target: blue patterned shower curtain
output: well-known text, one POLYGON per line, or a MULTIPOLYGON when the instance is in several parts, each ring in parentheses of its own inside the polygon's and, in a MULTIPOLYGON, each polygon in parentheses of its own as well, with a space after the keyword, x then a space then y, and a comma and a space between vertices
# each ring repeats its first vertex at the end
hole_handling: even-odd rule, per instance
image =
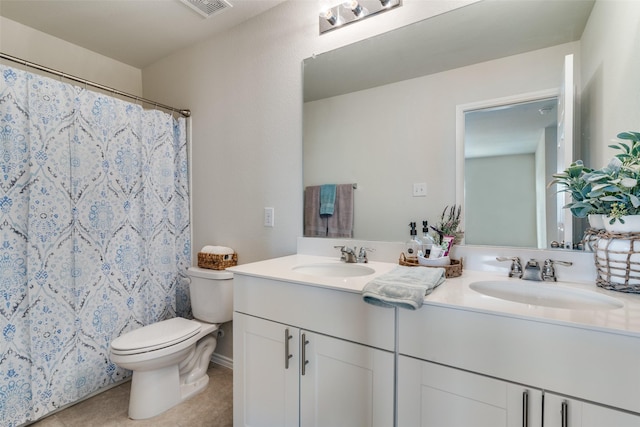
POLYGON ((185 119, 176 119, 162 111, 144 111, 142 107, 53 79, 0 65, 0 426, 15 426, 35 419, 122 379, 129 374, 108 360, 109 342, 124 332, 176 315, 190 316, 186 271, 191 262, 186 130, 185 119))

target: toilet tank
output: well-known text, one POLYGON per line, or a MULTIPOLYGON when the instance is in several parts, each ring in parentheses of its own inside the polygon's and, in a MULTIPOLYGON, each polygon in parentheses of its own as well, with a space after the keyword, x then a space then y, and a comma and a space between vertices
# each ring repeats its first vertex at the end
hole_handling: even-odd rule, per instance
POLYGON ((233 273, 222 270, 213 270, 196 267, 189 267, 187 273, 190 279, 189 289, 193 315, 197 319, 209 323, 224 323, 232 320, 233 314, 233 273))

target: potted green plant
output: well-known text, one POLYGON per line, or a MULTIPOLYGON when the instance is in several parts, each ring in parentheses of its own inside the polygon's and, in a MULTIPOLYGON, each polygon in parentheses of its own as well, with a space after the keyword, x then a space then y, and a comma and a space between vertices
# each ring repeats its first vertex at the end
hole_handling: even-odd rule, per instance
POLYGON ((630 141, 630 143, 622 142, 608 146, 621 152, 614 156, 606 167, 585 173, 582 178, 592 187, 586 197, 595 205, 599 205, 602 213, 606 215, 605 227, 608 231, 629 232, 640 232, 640 133, 634 132, 624 132, 617 135, 622 141, 630 141))
POLYGON ((593 215, 605 215, 604 227, 610 231, 621 231, 628 232, 632 226, 634 231, 640 232, 640 132, 624 132, 617 135, 622 142, 608 146, 619 151, 604 168, 596 170, 588 169, 580 159, 573 163, 564 171, 553 175, 550 185, 557 184, 561 186, 560 191, 569 192, 572 200, 564 207, 569 209, 573 215, 579 218, 590 217, 590 224, 593 215), (630 220, 634 224, 627 224, 630 220), (637 219, 638 225, 634 225, 637 219))
POLYGON ((440 243, 442 243, 442 236, 454 236, 453 244, 460 244, 464 235, 463 231, 459 229, 461 221, 461 206, 452 205, 451 207, 447 206, 445 207, 437 224, 437 231, 440 236, 440 243))
POLYGON ((585 218, 589 215, 597 213, 604 213, 601 204, 596 199, 592 199, 588 196, 592 189, 592 184, 585 179, 585 175, 592 172, 590 168, 585 167, 582 160, 577 160, 562 172, 553 174, 553 179, 548 186, 557 185, 561 186, 560 192, 568 192, 572 200, 563 207, 571 210, 572 215, 578 218, 585 218), (602 210, 602 212, 597 211, 602 210))

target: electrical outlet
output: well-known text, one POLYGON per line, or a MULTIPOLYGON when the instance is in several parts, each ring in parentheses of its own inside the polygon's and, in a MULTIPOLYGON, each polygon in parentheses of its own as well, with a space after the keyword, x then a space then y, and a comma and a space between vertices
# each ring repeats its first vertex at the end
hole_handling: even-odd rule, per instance
POLYGON ((414 183, 413 186, 413 197, 425 197, 427 194, 427 184, 425 183, 414 183))
POLYGON ((272 207, 265 207, 264 210, 264 226, 267 227, 274 227, 274 208, 272 207))

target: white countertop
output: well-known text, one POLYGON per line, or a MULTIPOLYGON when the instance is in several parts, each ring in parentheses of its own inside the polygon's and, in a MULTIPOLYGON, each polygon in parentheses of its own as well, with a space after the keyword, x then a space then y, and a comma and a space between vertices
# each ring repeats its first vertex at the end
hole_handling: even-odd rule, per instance
MULTIPOLYGON (((614 298, 623 303, 621 308, 593 310, 585 310, 554 308, 507 301, 487 296, 473 290, 469 286, 472 282, 490 280, 506 280, 521 281, 521 279, 510 279, 504 274, 483 271, 463 270, 462 276, 448 279, 425 298, 423 309, 431 305, 446 306, 451 308, 540 321, 640 337, 640 294, 630 294, 605 290, 591 283, 556 282, 558 286, 601 293, 614 298)), ((370 280, 395 268, 398 264, 383 262, 370 262, 365 265, 375 270, 373 274, 356 277, 323 277, 296 272, 293 267, 301 265, 321 263, 341 263, 337 257, 331 257, 297 254, 233 267, 226 269, 237 274, 328 288, 342 291, 359 293, 370 280)), ((526 281, 532 286, 541 283, 551 284, 549 282, 526 281)))

